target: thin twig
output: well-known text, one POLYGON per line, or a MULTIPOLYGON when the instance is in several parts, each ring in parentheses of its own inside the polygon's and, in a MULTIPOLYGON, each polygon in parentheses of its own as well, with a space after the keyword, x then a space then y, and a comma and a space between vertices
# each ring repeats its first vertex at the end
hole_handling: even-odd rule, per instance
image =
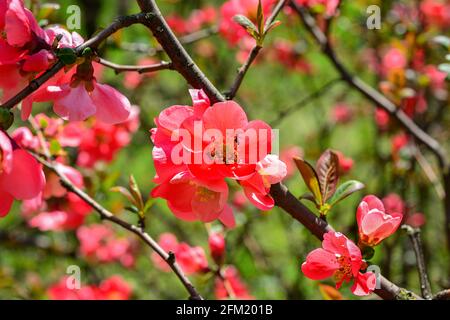
MULTIPOLYGON (((76 48, 76 52, 79 56, 86 48, 96 49, 103 41, 116 32, 121 29, 137 23, 140 23, 145 16, 144 14, 137 14, 118 18, 106 28, 93 37, 76 48)), ((33 80, 23 89, 18 93, 3 104, 0 107, 3 108, 11 109, 35 91, 51 78, 63 68, 64 64, 59 60, 37 78, 33 80)))
POLYGON ((434 188, 438 196, 441 200, 445 198, 445 192, 441 182, 439 178, 433 169, 433 168, 425 157, 421 152, 417 146, 415 146, 414 149, 414 156, 422 169, 425 175, 428 179, 434 188))
POLYGON ((301 100, 295 103, 283 110, 279 111, 277 118, 270 123, 272 127, 277 125, 287 116, 293 112, 297 111, 301 107, 305 106, 312 102, 318 98, 322 97, 322 94, 329 89, 342 80, 340 77, 335 79, 331 80, 326 83, 316 91, 305 97, 301 100))
POLYGON ((445 214, 445 226, 447 241, 447 245, 450 249, 450 162, 446 152, 439 142, 422 129, 404 112, 382 94, 367 84, 360 78, 350 73, 338 58, 331 43, 329 42, 327 37, 317 25, 314 18, 308 12, 294 1, 290 1, 290 5, 297 13, 308 31, 313 37, 320 47, 322 51, 347 83, 362 94, 376 106, 382 108, 394 117, 405 130, 416 140, 422 144, 432 152, 437 158, 442 174, 446 196, 444 200, 445 214))
POLYGON ((102 58, 97 58, 97 62, 113 70, 117 74, 124 72, 137 72, 141 74, 154 72, 162 70, 173 70, 173 66, 171 62, 162 61, 162 62, 149 65, 141 65, 143 66, 135 65, 123 65, 114 63, 102 58))
MULTIPOLYGON (((231 87, 227 93, 226 96, 228 100, 232 100, 236 95, 237 91, 238 91, 247 72, 257 57, 263 46, 256 44, 252 49, 243 65, 238 69, 237 75, 231 87)), ((287 0, 280 0, 274 8, 271 14, 265 23, 264 30, 267 30, 269 27, 275 20, 277 16, 283 8, 287 2, 287 0)))
POLYGON ((159 245, 152 237, 141 228, 122 220, 109 211, 83 191, 77 187, 60 171, 56 165, 49 161, 45 160, 34 153, 35 158, 46 167, 55 173, 60 179, 62 185, 69 191, 76 194, 78 196, 86 203, 92 207, 96 211, 97 211, 102 219, 107 220, 135 234, 140 238, 164 260, 174 272, 188 292, 191 300, 203 300, 202 296, 197 291, 190 281, 183 272, 175 260, 173 254, 168 253, 162 248, 159 245))
POLYGON ((420 229, 412 227, 408 225, 403 225, 402 227, 407 233, 413 246, 417 262, 417 266, 418 268, 421 287, 422 297, 425 299, 429 300, 433 297, 430 284, 423 252, 423 247, 421 239, 421 234, 420 229))

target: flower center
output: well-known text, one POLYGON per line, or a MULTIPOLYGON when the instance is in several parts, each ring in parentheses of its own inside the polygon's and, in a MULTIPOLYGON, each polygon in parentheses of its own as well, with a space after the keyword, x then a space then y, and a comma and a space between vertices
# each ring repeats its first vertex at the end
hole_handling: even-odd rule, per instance
POLYGON ((198 200, 202 202, 206 202, 210 201, 215 198, 216 192, 210 190, 204 187, 200 186, 198 186, 195 192, 198 200))
POLYGON ((223 143, 223 141, 214 141, 210 152, 209 153, 209 157, 212 159, 216 159, 219 163, 230 164, 236 164, 238 161, 238 139, 236 135, 232 143, 223 143))
POLYGON ((335 281, 339 283, 345 280, 350 279, 353 277, 352 269, 352 265, 350 259, 347 257, 339 255, 336 255, 336 259, 339 264, 339 268, 336 270, 333 276, 335 281))

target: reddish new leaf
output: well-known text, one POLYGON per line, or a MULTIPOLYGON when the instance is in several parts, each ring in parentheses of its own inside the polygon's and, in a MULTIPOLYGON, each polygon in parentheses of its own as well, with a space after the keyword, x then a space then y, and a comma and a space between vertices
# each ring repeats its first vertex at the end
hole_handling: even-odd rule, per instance
POLYGON ((321 156, 318 161, 316 166, 316 170, 320 184, 322 196, 325 202, 335 193, 337 186, 339 178, 338 170, 339 168, 339 160, 337 155, 332 151, 328 149, 321 156))
POLYGON ((297 167, 300 172, 305 183, 314 196, 317 204, 319 205, 323 204, 323 196, 322 198, 320 183, 317 175, 313 167, 309 163, 302 159, 298 157, 294 157, 293 159, 297 167))

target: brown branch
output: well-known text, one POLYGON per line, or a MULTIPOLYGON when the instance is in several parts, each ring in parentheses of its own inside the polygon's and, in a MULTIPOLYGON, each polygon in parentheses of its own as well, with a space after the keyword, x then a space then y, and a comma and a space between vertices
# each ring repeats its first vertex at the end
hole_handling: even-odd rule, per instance
POLYGON ((187 81, 192 86, 197 89, 203 89, 205 93, 209 96, 213 103, 223 100, 223 96, 213 85, 191 58, 166 22, 154 0, 137 0, 138 3, 142 11, 145 15, 145 19, 141 22, 149 28, 155 37, 172 61, 174 69, 178 71, 187 81))
POLYGON ((63 186, 69 191, 76 194, 78 196, 86 203, 92 207, 96 211, 97 211, 102 219, 107 220, 135 234, 140 238, 165 261, 176 275, 188 292, 191 300, 203 300, 202 296, 200 295, 187 277, 177 263, 174 256, 170 252, 168 253, 162 248, 159 245, 152 237, 141 228, 131 224, 117 217, 83 191, 77 187, 59 170, 57 166, 51 162, 44 159, 37 155, 33 154, 36 159, 46 167, 58 175, 63 186))
POLYGON ((433 298, 433 300, 450 300, 450 289, 445 289, 445 290, 438 292, 433 298))
POLYGON ((418 268, 421 287, 422 296, 424 299, 431 300, 433 296, 432 294, 431 287, 428 275, 425 261, 423 252, 423 248, 420 229, 412 227, 408 225, 403 225, 402 227, 407 233, 413 246, 417 262, 417 266, 418 268))
POLYGON ((154 72, 162 70, 173 70, 173 66, 171 62, 167 62, 163 61, 162 62, 149 65, 141 65, 143 66, 135 65, 123 65, 114 63, 102 58, 98 58, 97 61, 100 64, 114 70, 115 73, 118 74, 124 72, 137 72, 141 74, 154 72))
MULTIPOLYGON (((124 16, 118 18, 106 28, 90 39, 79 46, 75 49, 77 54, 80 55, 85 49, 89 47, 95 50, 103 41, 116 32, 121 29, 140 22, 144 18, 145 14, 138 14, 136 15, 124 16)), ((35 91, 51 78, 65 66, 59 59, 55 64, 37 78, 33 80, 23 89, 13 97, 0 106, 2 108, 11 109, 35 91)))
MULTIPOLYGON (((247 72, 257 57, 262 48, 262 45, 256 44, 252 49, 243 65, 239 69, 236 77, 231 87, 226 95, 228 100, 232 100, 235 96, 240 87, 247 72)), ((268 29, 270 25, 274 22, 277 16, 286 4, 288 0, 280 0, 274 8, 271 14, 265 23, 264 31, 268 29)))
MULTIPOLYGON (((306 207, 293 195, 289 191, 283 184, 276 184, 271 186, 271 194, 274 199, 277 206, 283 209, 288 213, 296 220, 303 224, 306 228, 320 240, 323 240, 323 234, 335 230, 328 223, 314 214, 306 207)), ((381 288, 374 291, 374 292, 383 299, 391 300, 396 299, 422 299, 419 296, 405 289, 399 287, 387 279, 380 275, 380 284, 381 288)))
POLYGON ((289 3, 297 13, 308 31, 312 36, 320 47, 322 51, 340 74, 343 80, 347 82, 350 86, 358 91, 376 106, 382 108, 394 117, 405 130, 416 140, 422 144, 432 152, 436 157, 442 172, 442 176, 444 183, 444 187, 446 194, 444 201, 445 211, 445 227, 448 247, 450 248, 450 163, 445 150, 440 143, 423 130, 404 112, 382 94, 367 84, 360 78, 350 73, 338 58, 332 46, 327 37, 317 25, 313 17, 303 8, 293 1, 289 3))

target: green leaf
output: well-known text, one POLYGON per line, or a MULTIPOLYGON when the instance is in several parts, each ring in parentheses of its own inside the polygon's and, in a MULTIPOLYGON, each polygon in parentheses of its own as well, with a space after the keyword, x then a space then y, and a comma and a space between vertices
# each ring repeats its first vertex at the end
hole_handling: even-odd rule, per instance
POLYGON ((260 39, 259 38, 259 34, 257 28, 253 23, 252 21, 251 21, 246 17, 242 15, 235 15, 233 18, 234 21, 244 28, 245 28, 248 33, 256 40, 260 39))
POLYGON ((270 31, 278 26, 282 24, 283 23, 279 20, 275 20, 277 21, 272 22, 267 28, 264 32, 264 36, 265 35, 270 31))
POLYGON ((129 184, 131 195, 133 196, 136 205, 139 209, 141 212, 144 208, 144 205, 141 193, 138 186, 136 181, 133 175, 130 175, 129 180, 129 184))
POLYGON ((77 59, 77 55, 74 49, 70 48, 62 48, 57 51, 57 57, 66 65, 71 65, 75 63, 77 59))
POLYGON ((338 168, 339 170, 339 160, 337 155, 332 151, 328 149, 322 154, 317 162, 316 170, 320 184, 322 196, 325 202, 333 195, 336 190, 339 179, 338 168))
POLYGON ((57 155, 61 152, 62 148, 59 142, 55 139, 54 139, 50 141, 49 150, 52 155, 57 155))
POLYGON ((306 193, 302 195, 297 199, 302 200, 307 200, 312 202, 315 203, 315 198, 313 194, 309 192, 307 193, 306 193))
POLYGON ((261 0, 258 1, 257 17, 258 31, 259 35, 265 34, 264 33, 264 14, 261 0))
POLYGON ((332 206, 333 206, 344 199, 345 198, 354 193, 365 188, 365 185, 358 181, 354 180, 351 180, 346 182, 339 186, 333 196, 330 198, 328 203, 332 206))
POLYGON ((323 204, 323 200, 321 192, 320 184, 316 173, 313 167, 309 163, 302 159, 298 157, 294 157, 293 159, 297 167, 300 172, 305 183, 314 196, 315 200, 316 200, 316 204, 320 205, 323 204))
POLYGON ((134 197, 131 195, 130 191, 125 188, 121 186, 115 186, 110 189, 111 192, 116 192, 121 194, 127 198, 132 204, 136 205, 134 197))

